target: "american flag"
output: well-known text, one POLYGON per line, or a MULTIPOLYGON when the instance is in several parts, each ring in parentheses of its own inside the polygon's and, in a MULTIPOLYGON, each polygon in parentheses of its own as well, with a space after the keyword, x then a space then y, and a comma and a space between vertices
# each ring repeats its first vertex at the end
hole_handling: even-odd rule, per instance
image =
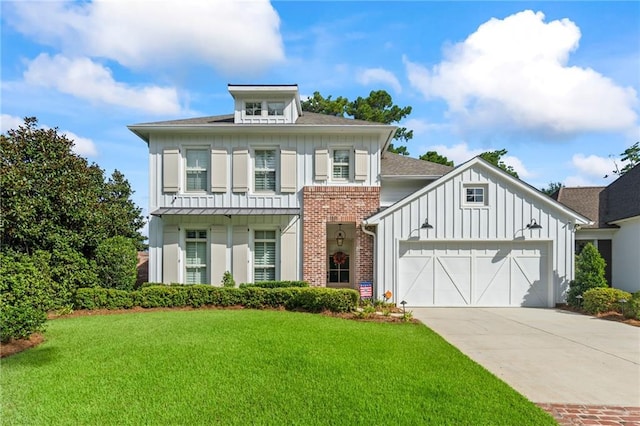
POLYGON ((363 298, 371 298, 373 295, 373 286, 371 282, 361 282, 359 286, 360 297, 363 298))

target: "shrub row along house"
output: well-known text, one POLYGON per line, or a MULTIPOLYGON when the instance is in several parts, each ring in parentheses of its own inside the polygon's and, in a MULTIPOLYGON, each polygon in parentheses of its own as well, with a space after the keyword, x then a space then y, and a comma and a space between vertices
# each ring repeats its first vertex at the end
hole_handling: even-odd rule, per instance
POLYGON ((589 219, 479 158, 454 168, 388 153, 387 148, 397 129, 393 126, 302 111, 297 85, 228 85, 235 106, 233 114, 131 125, 130 129, 149 145, 150 163, 149 281, 169 283, 220 283, 225 270, 232 273, 237 283, 270 280, 305 280, 314 286, 358 288, 362 282, 372 282, 376 298, 391 290, 393 302, 406 301, 408 306, 551 306, 563 300, 574 271, 573 255, 576 227, 590 223, 589 219))

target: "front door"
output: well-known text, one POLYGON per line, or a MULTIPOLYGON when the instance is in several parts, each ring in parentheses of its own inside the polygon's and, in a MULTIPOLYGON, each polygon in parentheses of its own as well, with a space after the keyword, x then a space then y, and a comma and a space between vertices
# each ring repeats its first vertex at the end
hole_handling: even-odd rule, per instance
POLYGON ((342 246, 337 246, 335 240, 329 240, 327 243, 328 250, 327 269, 327 286, 330 287, 339 288, 343 287, 348 288, 352 288, 351 269, 351 241, 345 240, 342 246))

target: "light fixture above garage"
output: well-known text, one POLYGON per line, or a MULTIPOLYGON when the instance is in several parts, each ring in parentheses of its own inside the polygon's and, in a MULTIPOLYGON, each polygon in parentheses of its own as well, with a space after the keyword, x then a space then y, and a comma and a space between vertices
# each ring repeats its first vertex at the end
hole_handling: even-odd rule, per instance
POLYGON ((526 228, 531 229, 542 229, 542 226, 538 224, 537 223, 535 219, 531 219, 531 223, 526 225, 526 228))
POLYGON ((346 234, 345 233, 342 229, 341 226, 343 225, 339 224, 339 228, 335 235, 336 237, 336 242, 339 247, 340 247, 343 245, 346 234))
POLYGON ((421 229, 433 229, 433 226, 428 223, 428 217, 421 226, 421 229))

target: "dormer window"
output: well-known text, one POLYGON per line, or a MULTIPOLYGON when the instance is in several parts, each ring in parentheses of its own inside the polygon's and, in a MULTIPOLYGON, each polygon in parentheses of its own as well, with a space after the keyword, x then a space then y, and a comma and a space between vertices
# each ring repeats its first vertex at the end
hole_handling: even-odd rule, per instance
POLYGON ((284 115, 284 102, 279 102, 271 101, 267 103, 268 109, 268 115, 271 116, 280 116, 284 115))
POLYGON ((262 114, 262 102, 246 102, 245 107, 245 112, 247 116, 261 116, 262 114))

